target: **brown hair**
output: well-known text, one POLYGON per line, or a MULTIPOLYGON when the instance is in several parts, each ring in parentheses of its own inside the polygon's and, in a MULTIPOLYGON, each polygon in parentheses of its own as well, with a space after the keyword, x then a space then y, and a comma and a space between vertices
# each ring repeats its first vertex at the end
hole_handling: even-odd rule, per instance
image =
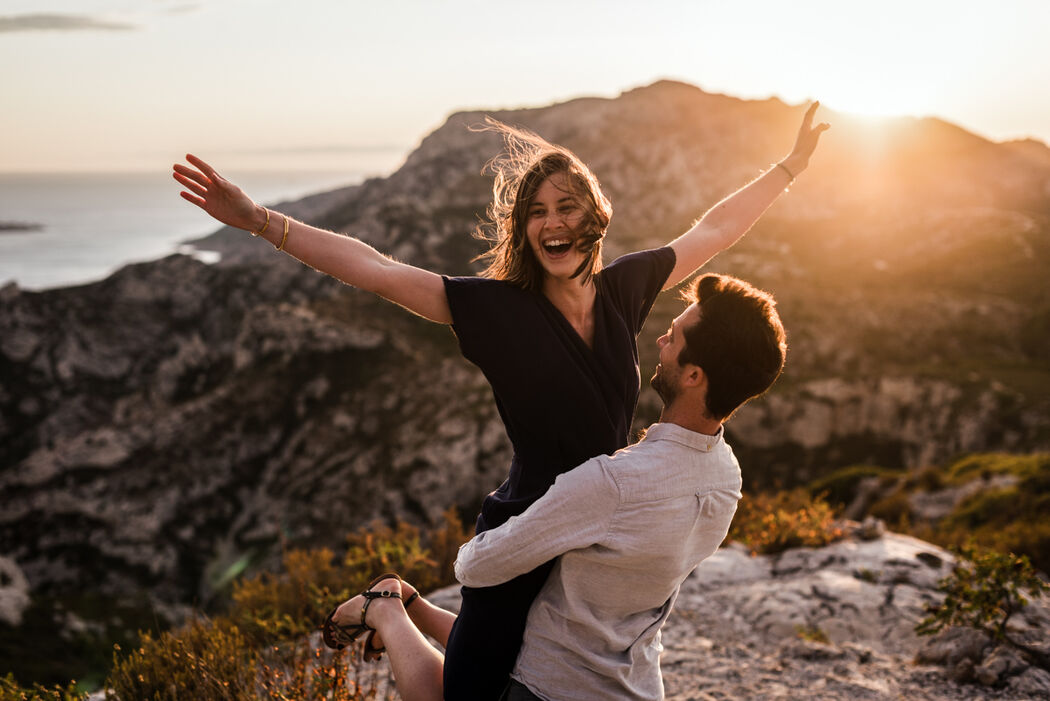
POLYGON ((529 207, 539 187, 555 173, 565 173, 567 190, 578 199, 585 216, 576 231, 577 249, 589 255, 572 276, 584 275, 584 281, 602 269, 601 246, 612 215, 612 207, 591 170, 572 152, 520 127, 511 127, 487 116, 485 125, 477 129, 497 132, 504 138, 505 150, 487 163, 483 172, 494 174, 493 199, 487 210, 489 221, 479 224, 474 235, 489 242, 491 247, 475 259, 488 259, 488 264, 481 276, 505 280, 525 289, 538 291, 542 288, 543 271, 528 242, 526 234, 526 221, 529 207))
POLYGON ((685 344, 679 355, 678 364, 691 363, 702 368, 708 379, 706 406, 709 416, 721 420, 728 419, 734 411, 751 398, 761 395, 774 383, 784 366, 787 348, 786 335, 772 296, 742 280, 727 275, 707 274, 697 279, 684 294, 687 300, 697 303, 700 308, 700 321, 692 326, 683 329, 685 344))

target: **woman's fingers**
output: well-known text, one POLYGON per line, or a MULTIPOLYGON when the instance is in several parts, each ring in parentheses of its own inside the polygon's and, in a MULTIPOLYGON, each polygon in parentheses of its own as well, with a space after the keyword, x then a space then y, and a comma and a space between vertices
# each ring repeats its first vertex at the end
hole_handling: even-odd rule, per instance
POLYGON ((182 191, 179 195, 184 199, 194 204, 203 209, 205 209, 206 202, 201 198, 188 192, 182 191))
POLYGON ((210 179, 214 180, 219 177, 216 171, 208 164, 204 161, 191 154, 186 154, 186 160, 196 167, 210 179))
POLYGON ((181 164, 175 164, 172 169, 178 174, 192 179, 202 186, 206 186, 210 184, 211 181, 202 173, 197 170, 188 167, 181 164))
POLYGON ((176 171, 173 176, 179 183, 191 190, 198 195, 202 197, 206 196, 208 192, 207 188, 191 178, 176 171))

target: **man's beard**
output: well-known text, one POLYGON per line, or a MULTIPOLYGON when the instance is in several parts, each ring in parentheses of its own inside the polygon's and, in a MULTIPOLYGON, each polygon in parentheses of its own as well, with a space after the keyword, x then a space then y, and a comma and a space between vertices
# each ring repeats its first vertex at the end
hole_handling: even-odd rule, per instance
POLYGON ((651 385, 661 398, 665 407, 670 405, 678 395, 678 388, 667 376, 667 372, 661 364, 657 366, 656 370, 650 381, 651 385))

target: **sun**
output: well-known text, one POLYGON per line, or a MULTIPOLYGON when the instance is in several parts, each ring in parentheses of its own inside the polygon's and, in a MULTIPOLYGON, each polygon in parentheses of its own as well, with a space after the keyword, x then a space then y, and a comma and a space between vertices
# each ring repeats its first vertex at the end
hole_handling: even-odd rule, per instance
POLYGON ((914 115, 922 111, 928 100, 931 86, 917 86, 890 80, 866 80, 860 78, 823 87, 820 97, 821 102, 832 110, 862 117, 882 117, 914 115))

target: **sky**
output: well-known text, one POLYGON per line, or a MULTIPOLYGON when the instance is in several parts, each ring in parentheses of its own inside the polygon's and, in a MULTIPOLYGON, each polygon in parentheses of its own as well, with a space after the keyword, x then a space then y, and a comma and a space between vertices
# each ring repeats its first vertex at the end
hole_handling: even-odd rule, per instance
POLYGON ((1045 0, 946 1, 730 0, 534 0, 524 3, 466 0, 297 0, 0 0, 0 171, 146 171, 167 167, 189 150, 229 169, 389 170, 454 110, 541 106, 580 96, 610 97, 665 77, 685 81, 707 90, 752 99, 774 96, 793 104, 817 98, 830 108, 862 114, 937 116, 994 140, 1034 137, 1050 144, 1050 3, 1045 0))

